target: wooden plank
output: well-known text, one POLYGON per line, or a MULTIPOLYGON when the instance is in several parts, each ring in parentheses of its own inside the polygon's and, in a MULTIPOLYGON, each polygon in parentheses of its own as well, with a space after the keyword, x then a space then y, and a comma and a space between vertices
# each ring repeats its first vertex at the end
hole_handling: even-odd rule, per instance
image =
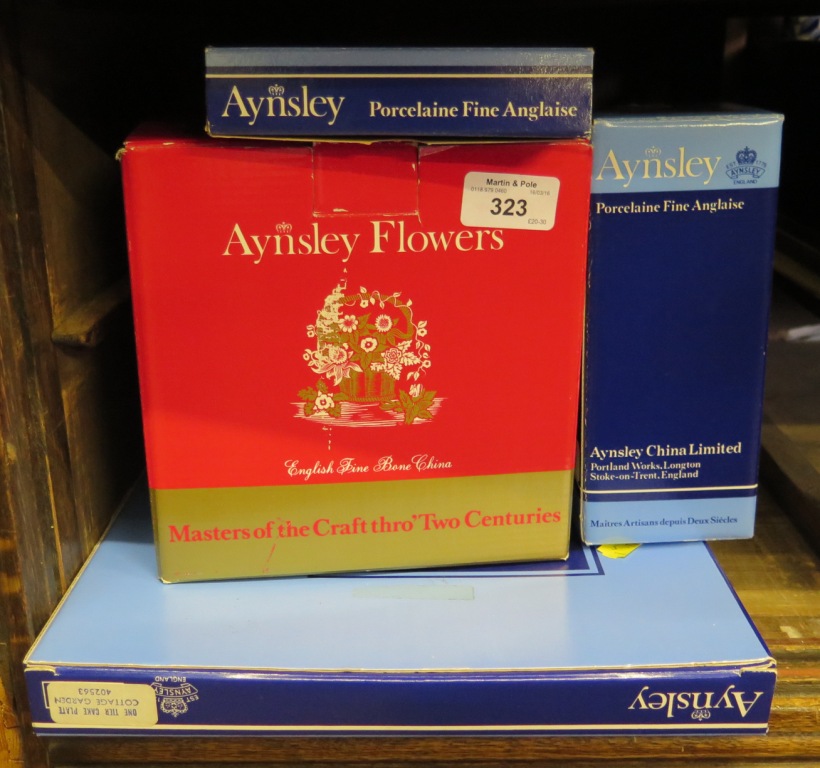
POLYGON ((2 713, 8 724, 6 746, 17 745, 27 765, 45 764, 43 745, 29 729, 21 661, 140 467, 138 401, 128 312, 122 312, 109 340, 82 355, 59 349, 52 342, 56 318, 70 318, 96 291, 112 270, 98 266, 109 255, 99 250, 103 240, 92 232, 110 232, 112 225, 100 226, 100 221, 120 200, 112 183, 119 178, 114 156, 95 149, 76 131, 57 135, 66 124, 54 121, 48 131, 36 129, 31 120, 52 120, 52 116, 20 53, 26 41, 17 24, 19 6, 12 0, 0 0, 0 183, 0 459, 0 584, 2 588, 0 644, 4 650, 3 703, 9 703, 2 713), (111 182, 105 189, 92 171, 104 166, 111 182), (60 151, 46 152, 57 141, 60 151))
POLYGON ((130 282, 124 277, 107 287, 56 323, 51 339, 57 344, 72 347, 97 347, 106 336, 106 330, 128 303, 130 296, 130 282))
POLYGON ((55 499, 65 497, 71 505, 71 482, 56 362, 52 353, 48 287, 39 223, 36 188, 31 157, 33 150, 26 127, 25 91, 20 72, 13 12, 8 0, 0 0, 0 97, 0 243, 0 435, 0 582, 2 586, 2 626, 7 649, 9 692, 22 725, 23 750, 28 766, 45 763, 43 748, 27 727, 21 659, 65 588, 67 582, 54 529, 55 499))
POLYGON ((24 758, 23 754, 22 733, 20 722, 13 700, 10 672, 11 661, 6 642, 0 640, 0 766, 12 766, 22 764, 24 758))
POLYGON ((76 514, 75 536, 83 552, 87 553, 96 542, 110 520, 111 514, 141 471, 144 461, 134 339, 128 305, 122 305, 108 323, 105 337, 98 345, 90 347, 67 347, 59 349, 58 360, 67 437, 70 451, 76 514))
POLYGON ((762 442, 761 473, 808 540, 820 551, 820 317, 802 299, 803 293, 796 294, 786 285, 778 284, 774 293, 771 315, 762 442))

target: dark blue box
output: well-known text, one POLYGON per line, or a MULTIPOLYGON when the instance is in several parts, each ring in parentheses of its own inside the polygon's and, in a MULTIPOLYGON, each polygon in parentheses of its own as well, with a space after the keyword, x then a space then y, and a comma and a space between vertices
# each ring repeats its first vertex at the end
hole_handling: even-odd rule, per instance
POLYGON ((732 109, 701 114, 616 116, 596 118, 593 130, 594 153, 580 460, 582 535, 588 544, 750 538, 754 532, 767 335, 775 235, 782 121, 780 114, 732 109))
POLYGON ((417 48, 210 48, 205 51, 206 79, 207 131, 211 136, 296 138, 379 137, 427 139, 544 138, 590 137, 593 53, 590 49, 417 48))

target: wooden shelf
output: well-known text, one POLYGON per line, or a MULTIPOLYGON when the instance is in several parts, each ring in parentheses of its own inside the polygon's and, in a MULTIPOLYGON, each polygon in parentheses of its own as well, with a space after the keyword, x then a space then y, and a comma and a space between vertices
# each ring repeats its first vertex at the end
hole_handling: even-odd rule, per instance
MULTIPOLYGON (((606 764, 620 766, 806 766, 820 764, 820 483, 818 479, 820 345, 773 343, 762 462, 764 481, 756 538, 713 547, 779 664, 779 680, 769 736, 678 738, 261 738, 36 738, 29 728, 21 659, 143 465, 133 337, 128 308, 127 267, 117 148, 138 121, 162 116, 203 124, 202 52, 207 44, 463 45, 490 46, 589 45, 596 49, 595 106, 618 100, 691 102, 764 93, 763 102, 788 92, 786 126, 804 126, 808 73, 783 74, 818 55, 785 57, 776 70, 768 67, 770 47, 747 63, 727 59, 728 42, 742 46, 746 27, 734 17, 749 17, 748 29, 777 27, 777 15, 820 13, 817 0, 585 0, 575 3, 526 3, 505 9, 506 17, 418 1, 395 22, 380 3, 280 7, 258 1, 204 7, 201 2, 123 4, 45 0, 0 0, 0 553, 0 763, 24 767, 98 765, 421 765, 498 766, 554 764, 568 768, 606 764)), ((783 274, 816 286, 817 276, 802 252, 781 258, 783 274)), ((787 302, 773 324, 776 331, 809 321, 810 305, 787 302)), ((801 189, 807 153, 799 145, 788 173, 795 173, 791 199, 809 199, 815 188, 801 189)), ((792 133, 799 144, 815 139, 806 129, 792 133)))

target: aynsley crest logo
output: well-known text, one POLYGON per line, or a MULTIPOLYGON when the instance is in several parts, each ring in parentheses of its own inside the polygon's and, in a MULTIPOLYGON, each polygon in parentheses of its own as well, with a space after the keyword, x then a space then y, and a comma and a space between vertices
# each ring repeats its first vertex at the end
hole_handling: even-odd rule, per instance
POLYGON ((726 171, 727 176, 737 185, 741 185, 756 184, 766 171, 766 163, 758 159, 757 152, 746 145, 735 154, 735 161, 727 164, 726 171))
POLYGON ((155 678, 155 682, 150 685, 154 690, 161 712, 177 717, 188 711, 188 704, 199 699, 199 693, 196 687, 186 682, 184 678, 175 677, 171 678, 155 678))
POLYGON ((721 159, 720 156, 713 157, 692 155, 688 153, 686 147, 680 146, 673 155, 664 157, 660 149, 654 146, 646 149, 642 158, 629 158, 619 157, 614 149, 610 149, 597 171, 595 181, 611 181, 622 182, 623 188, 628 188, 634 180, 695 179, 702 181, 704 187, 710 183, 721 159))
POLYGON ((665 716, 670 719, 680 715, 687 715, 695 720, 706 720, 710 718, 712 711, 736 709, 744 719, 765 692, 759 691, 750 692, 737 690, 735 685, 730 685, 721 693, 713 691, 692 691, 674 692, 652 691, 650 685, 644 685, 628 709, 633 710, 652 710, 665 712, 665 716))
POLYGON ((329 127, 335 124, 345 100, 345 96, 319 95, 312 95, 307 85, 301 85, 295 94, 288 95, 284 86, 277 82, 269 86, 267 95, 258 96, 243 95, 236 84, 232 87, 221 116, 225 118, 234 117, 247 120, 249 125, 254 126, 259 118, 312 118, 323 119, 329 127))

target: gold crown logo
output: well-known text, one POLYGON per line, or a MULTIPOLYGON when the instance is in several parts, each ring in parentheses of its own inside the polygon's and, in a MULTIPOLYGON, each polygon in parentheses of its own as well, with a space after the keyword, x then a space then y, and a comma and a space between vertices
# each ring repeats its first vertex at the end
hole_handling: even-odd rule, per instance
POLYGON ((285 88, 280 84, 276 84, 269 86, 268 91, 269 95, 274 96, 281 96, 285 93, 285 88))
POLYGON ((645 150, 645 155, 649 158, 659 158, 662 153, 660 149, 656 146, 652 146, 645 150))
POLYGON ((292 230, 292 224, 284 221, 277 224, 275 228, 276 228, 277 233, 290 233, 292 230))

